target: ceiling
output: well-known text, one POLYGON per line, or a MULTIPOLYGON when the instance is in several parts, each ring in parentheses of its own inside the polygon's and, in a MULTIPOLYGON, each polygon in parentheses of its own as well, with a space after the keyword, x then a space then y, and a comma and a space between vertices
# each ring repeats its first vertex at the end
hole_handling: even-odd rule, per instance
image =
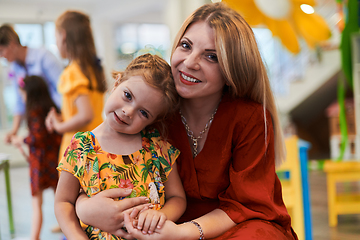
POLYGON ((11 22, 26 21, 31 22, 52 21, 64 11, 70 9, 83 11, 88 14, 93 18, 98 18, 104 21, 121 22, 144 22, 161 23, 163 20, 163 12, 166 6, 167 2, 166 0, 113 0, 33 0, 0 0, 0 22, 11 22))

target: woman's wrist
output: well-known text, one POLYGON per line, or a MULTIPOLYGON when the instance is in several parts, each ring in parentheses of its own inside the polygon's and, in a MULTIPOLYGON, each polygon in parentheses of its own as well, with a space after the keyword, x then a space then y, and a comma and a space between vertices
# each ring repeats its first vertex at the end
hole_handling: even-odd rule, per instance
POLYGON ((180 240, 181 239, 192 240, 205 239, 204 236, 204 234, 200 225, 199 225, 201 229, 202 233, 202 236, 198 226, 192 222, 197 222, 195 221, 188 221, 190 222, 186 222, 180 225, 181 226, 181 230, 178 232, 182 232, 180 240), (202 237, 204 238, 199 238, 202 237))

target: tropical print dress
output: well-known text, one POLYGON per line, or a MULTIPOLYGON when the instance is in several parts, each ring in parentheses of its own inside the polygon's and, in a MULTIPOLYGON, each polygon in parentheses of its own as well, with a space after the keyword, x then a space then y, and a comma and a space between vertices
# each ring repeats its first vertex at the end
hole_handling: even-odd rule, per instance
MULTIPOLYGON (((161 138, 157 130, 144 131, 141 132, 142 140, 142 149, 130 155, 118 155, 106 152, 102 150, 95 136, 92 132, 80 132, 75 134, 70 144, 66 150, 64 156, 61 160, 57 169, 60 171, 66 171, 74 175, 79 181, 82 188, 90 198, 99 192, 107 189, 116 188, 133 188, 132 192, 129 197, 147 196, 155 206, 156 209, 160 209, 165 203, 164 183, 172 169, 172 165, 180 154, 180 151, 161 138)), ((82 227, 90 239, 95 239, 118 240, 123 238, 118 237, 91 226, 82 223, 82 227)))

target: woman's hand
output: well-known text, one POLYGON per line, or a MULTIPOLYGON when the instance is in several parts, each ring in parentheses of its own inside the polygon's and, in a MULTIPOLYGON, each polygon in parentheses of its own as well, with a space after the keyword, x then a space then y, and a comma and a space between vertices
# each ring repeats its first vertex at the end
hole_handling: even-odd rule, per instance
POLYGON ((76 203, 76 213, 80 220, 87 224, 120 237, 123 237, 127 239, 131 239, 129 235, 125 231, 121 229, 124 225, 124 212, 131 213, 134 208, 139 210, 146 209, 150 206, 149 199, 145 197, 126 198, 116 202, 114 199, 127 196, 131 193, 131 189, 116 188, 103 191, 90 198, 87 197, 85 193, 80 194, 76 203))
POLYGON ((187 239, 186 237, 181 235, 186 231, 182 231, 182 225, 178 225, 173 222, 169 220, 167 220, 161 228, 156 228, 154 233, 150 234, 143 234, 142 231, 134 227, 134 220, 136 223, 136 219, 134 219, 131 213, 125 212, 124 215, 124 222, 127 230, 130 235, 136 239, 141 240, 166 240, 173 239, 171 240, 182 239, 187 239))

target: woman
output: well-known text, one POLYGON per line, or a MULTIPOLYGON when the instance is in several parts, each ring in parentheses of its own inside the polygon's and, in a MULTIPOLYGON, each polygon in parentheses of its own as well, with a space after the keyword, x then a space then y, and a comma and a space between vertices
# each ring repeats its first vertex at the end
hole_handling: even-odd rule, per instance
POLYGON ((130 235, 139 239, 298 239, 291 227, 290 218, 283 203, 280 182, 275 173, 275 162, 279 163, 285 156, 284 144, 274 101, 265 68, 258 50, 252 30, 240 15, 222 3, 206 4, 196 10, 184 23, 176 37, 171 59, 171 65, 177 91, 181 97, 180 112, 169 121, 169 137, 173 143, 181 152, 178 162, 178 169, 187 197, 187 209, 177 225, 168 220, 161 230, 151 235, 144 235, 130 224, 133 213, 129 215, 128 206, 134 206, 136 202, 115 203, 108 198, 122 193, 109 192, 105 195, 101 195, 92 202, 82 196, 77 202, 77 212, 81 220, 106 230, 130 236, 118 230, 123 224, 122 220, 124 216, 127 229, 130 235), (98 210, 94 207, 100 202, 103 207, 106 200, 109 207, 98 210), (123 212, 111 213, 113 209, 123 212))

